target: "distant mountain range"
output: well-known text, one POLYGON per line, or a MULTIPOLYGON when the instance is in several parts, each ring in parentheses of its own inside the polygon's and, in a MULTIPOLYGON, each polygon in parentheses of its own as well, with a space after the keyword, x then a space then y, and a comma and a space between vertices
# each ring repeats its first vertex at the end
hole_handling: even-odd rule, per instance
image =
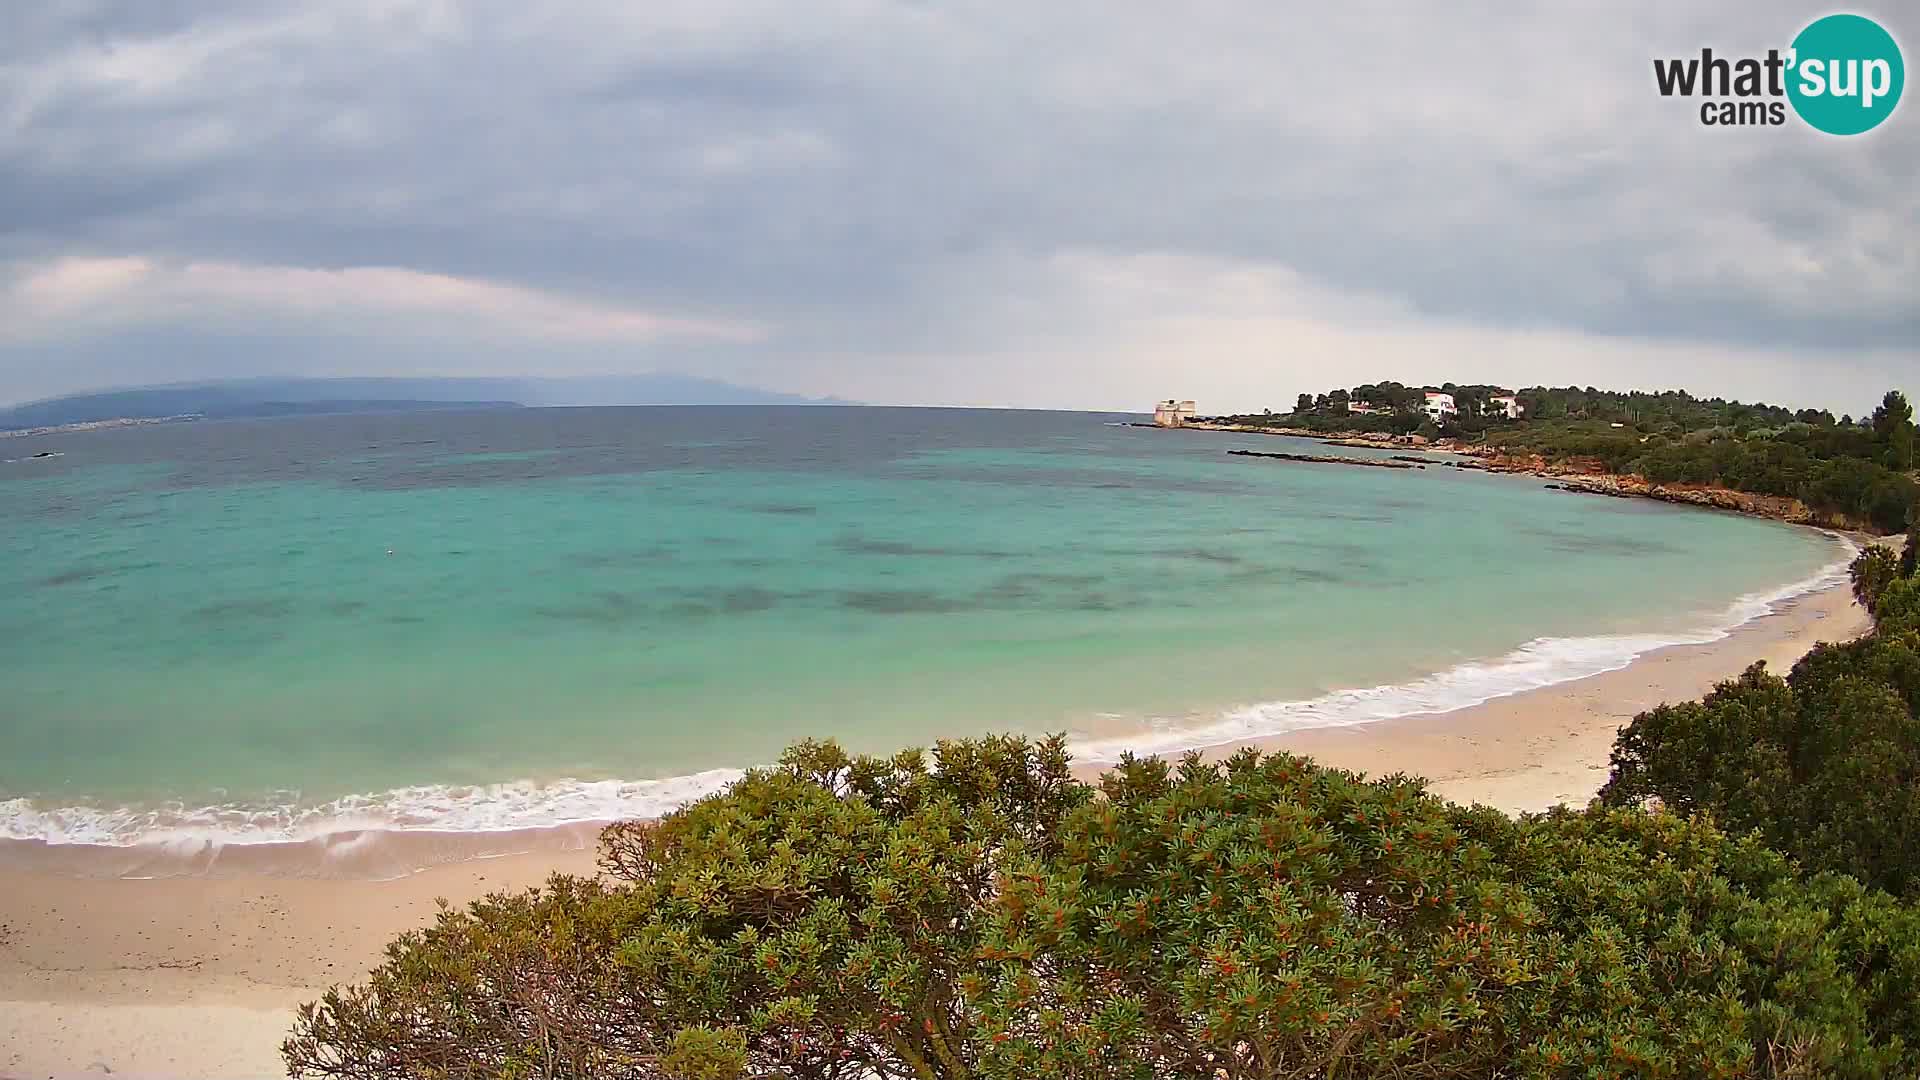
POLYGON ((252 378, 121 389, 64 396, 0 409, 0 431, 122 419, 192 415, 221 418, 536 406, 647 405, 855 404, 835 398, 807 398, 686 375, 651 374, 565 378, 252 378))

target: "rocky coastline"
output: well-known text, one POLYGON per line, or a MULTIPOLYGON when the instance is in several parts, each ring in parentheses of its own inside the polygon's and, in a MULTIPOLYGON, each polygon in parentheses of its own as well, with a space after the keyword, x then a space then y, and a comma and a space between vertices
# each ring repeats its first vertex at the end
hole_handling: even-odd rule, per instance
MULTIPOLYGON (((1794 524, 1849 531, 1872 531, 1865 523, 1835 514, 1817 512, 1798 499, 1745 492, 1717 486, 1655 483, 1639 475, 1610 473, 1594 464, 1575 461, 1550 462, 1541 455, 1512 456, 1484 446, 1445 438, 1437 439, 1380 432, 1335 436, 1306 429, 1221 423, 1204 421, 1183 425, 1183 429, 1284 436, 1314 440, 1328 446, 1457 455, 1459 460, 1425 460, 1425 464, 1464 470, 1529 475, 1553 481, 1546 487, 1571 493, 1623 498, 1638 498, 1744 514, 1794 524)), ((1231 454, 1316 462, 1376 466, 1419 461, 1401 456, 1386 462, 1366 459, 1235 451, 1231 454)))
POLYGON ((1226 451, 1231 456, 1254 457, 1306 463, 1320 463, 1395 469, 1425 469, 1425 463, 1412 463, 1402 460, 1386 460, 1324 455, 1310 455, 1283 453, 1272 453, 1237 449, 1226 451))

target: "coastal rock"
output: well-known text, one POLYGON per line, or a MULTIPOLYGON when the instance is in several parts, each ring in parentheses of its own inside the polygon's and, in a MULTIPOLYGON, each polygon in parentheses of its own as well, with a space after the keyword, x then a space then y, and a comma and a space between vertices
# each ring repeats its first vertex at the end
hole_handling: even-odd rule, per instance
POLYGON ((1409 469, 1424 468, 1424 465, 1416 465, 1394 460, 1370 459, 1349 457, 1260 452, 1247 450, 1228 450, 1230 456, 1256 457, 1307 463, 1325 463, 1395 469, 1409 469))
MULTIPOLYGON (((1462 455, 1463 460, 1440 462, 1448 468, 1503 474, 1525 474, 1555 480, 1546 489, 1627 498, 1643 498, 1752 515, 1789 523, 1850 530, 1867 528, 1867 524, 1840 514, 1816 512, 1798 499, 1750 493, 1706 485, 1655 484, 1640 476, 1610 473, 1599 459, 1548 460, 1540 454, 1507 454, 1494 447, 1448 439, 1430 440, 1420 436, 1373 432, 1336 438, 1305 429, 1202 422, 1186 426, 1194 429, 1292 436, 1317 439, 1325 445, 1388 450, 1413 448, 1462 455)), ((1228 453, 1298 461, 1400 468, 1425 468, 1401 454, 1390 460, 1236 451, 1228 453)))
POLYGON ((1827 515, 1818 514, 1798 499, 1736 491, 1712 486, 1655 484, 1637 476, 1613 474, 1569 475, 1561 477, 1560 490, 1627 498, 1650 498, 1655 500, 1737 512, 1791 523, 1844 528, 1855 528, 1857 523, 1827 515))

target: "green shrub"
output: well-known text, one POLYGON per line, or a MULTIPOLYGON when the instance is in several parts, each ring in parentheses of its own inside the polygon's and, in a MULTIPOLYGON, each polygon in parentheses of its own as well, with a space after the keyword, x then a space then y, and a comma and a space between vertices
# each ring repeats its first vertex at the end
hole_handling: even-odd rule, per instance
POLYGON ((990 738, 877 761, 815 743, 654 825, 615 826, 602 841, 607 881, 555 877, 545 889, 487 898, 395 943, 371 979, 304 1008, 284 1052, 293 1075, 355 1077, 1076 1078, 1888 1076, 1920 1070, 1920 932, 1914 911, 1842 877, 1805 878, 1755 837, 1731 838, 1703 820, 1603 809, 1509 820, 1492 811, 1448 806, 1403 776, 1369 781, 1288 755, 1244 752, 1219 765, 1127 760, 1093 788, 1069 778, 1062 743, 990 738))
POLYGON ((1911 996, 1920 986, 1920 933, 1913 912, 1842 878, 1803 883, 1788 862, 1753 839, 1732 840, 1703 821, 1614 810, 1510 820, 1492 811, 1448 807, 1402 777, 1369 783, 1292 756, 1242 753, 1221 767, 1132 762, 1105 780, 1105 795, 1070 818, 1063 860, 1014 866, 989 943, 1005 967, 980 990, 990 1075, 1106 1077, 1345 1077, 1887 1075, 1919 1064, 1908 1044, 1920 1023, 1911 996), (1862 978, 1855 962, 1865 956, 1887 979, 1862 978), (1864 953, 1840 927, 1858 924, 1864 953))
POLYGON ((1661 706, 1638 716, 1615 737, 1610 778, 1600 797, 1611 805, 1637 805, 1653 796, 1678 813, 1707 813, 1735 832, 1754 830, 1809 869, 1843 872, 1897 894, 1920 900, 1920 579, 1902 574, 1899 561, 1885 548, 1869 548, 1853 562, 1854 595, 1875 614, 1875 631, 1858 641, 1815 646, 1783 681, 1757 664, 1697 702, 1661 706))

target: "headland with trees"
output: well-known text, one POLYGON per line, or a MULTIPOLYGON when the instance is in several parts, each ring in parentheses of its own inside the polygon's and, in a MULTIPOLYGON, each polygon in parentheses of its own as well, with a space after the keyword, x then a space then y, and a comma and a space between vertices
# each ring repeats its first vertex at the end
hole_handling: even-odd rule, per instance
POLYGON ((1236 427, 1330 437, 1378 433, 1415 437, 1481 456, 1508 467, 1632 477, 1647 484, 1711 488, 1799 502, 1811 511, 1808 520, 1888 534, 1904 531, 1920 503, 1912 406, 1903 392, 1891 389, 1869 413, 1835 416, 1829 411, 1696 397, 1684 391, 1622 392, 1573 387, 1535 387, 1510 391, 1491 385, 1446 383, 1436 387, 1412 387, 1391 381, 1299 395, 1292 412, 1231 415, 1214 420, 1236 427), (1456 409, 1437 420, 1422 408, 1429 390, 1449 394, 1456 409), (1517 401, 1520 416, 1511 418, 1493 400, 1508 394, 1517 401))

